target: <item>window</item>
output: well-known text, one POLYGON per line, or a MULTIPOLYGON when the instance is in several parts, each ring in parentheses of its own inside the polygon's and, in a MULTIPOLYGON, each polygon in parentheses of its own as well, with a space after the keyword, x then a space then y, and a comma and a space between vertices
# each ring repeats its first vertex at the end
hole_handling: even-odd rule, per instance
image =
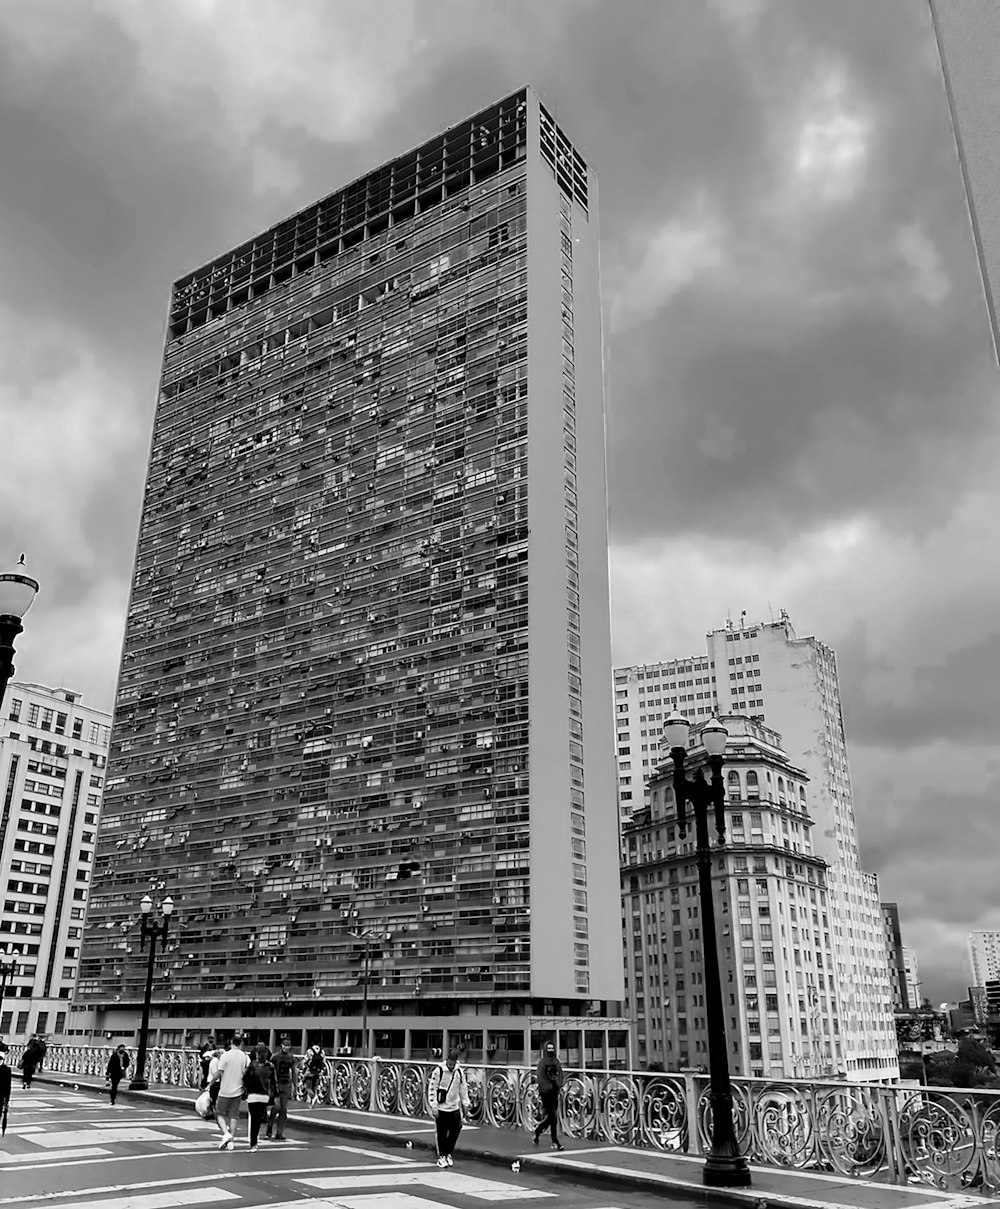
POLYGON ((20 720, 20 715, 22 707, 22 700, 17 698, 12 698, 9 718, 16 722, 20 720))
POLYGON ((82 735, 83 719, 77 718, 73 720, 72 737, 80 739, 82 735))
POLYGON ((46 730, 51 730, 54 715, 54 711, 50 708, 42 709, 41 722, 41 729, 46 730))
POLYGON ((28 724, 33 726, 37 725, 39 713, 39 706, 35 704, 31 704, 29 707, 28 716, 28 724))

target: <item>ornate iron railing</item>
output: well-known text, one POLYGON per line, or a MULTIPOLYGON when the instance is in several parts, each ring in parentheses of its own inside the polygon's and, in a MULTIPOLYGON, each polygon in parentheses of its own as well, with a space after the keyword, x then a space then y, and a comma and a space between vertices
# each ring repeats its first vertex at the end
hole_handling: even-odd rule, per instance
MULTIPOLYGON (((735 1123, 742 1150, 754 1164, 827 1172, 889 1183, 922 1183, 948 1192, 961 1189, 993 1194, 1000 1190, 1000 1092, 805 1080, 733 1079, 735 1123)), ((569 1070, 560 1097, 562 1129, 574 1137, 676 1153, 705 1154, 712 1136, 706 1074, 569 1070)), ((317 1089, 321 1103, 336 1107, 419 1118, 428 1115, 427 1087, 434 1063, 415 1060, 335 1058, 329 1058, 317 1089)), ((524 1067, 467 1065, 473 1122, 504 1128, 534 1129, 542 1115, 534 1071, 524 1067)), ((202 1077, 198 1052, 155 1048, 147 1054, 146 1078, 151 1085, 199 1088, 202 1077)), ((111 1048, 50 1046, 44 1063, 47 1072, 103 1077, 111 1048)), ((11 1065, 17 1069, 22 1047, 12 1048, 11 1065)), ((295 1093, 301 1099, 301 1077, 297 1071, 295 1093)))

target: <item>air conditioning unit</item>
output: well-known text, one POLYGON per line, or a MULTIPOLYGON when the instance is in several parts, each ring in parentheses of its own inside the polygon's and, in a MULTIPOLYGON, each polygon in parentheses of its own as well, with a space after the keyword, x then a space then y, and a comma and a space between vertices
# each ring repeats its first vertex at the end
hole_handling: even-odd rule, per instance
POLYGON ((341 1046, 337 1051, 337 1055, 344 1057, 350 1057, 353 1052, 352 1047, 348 1046, 341 1046))

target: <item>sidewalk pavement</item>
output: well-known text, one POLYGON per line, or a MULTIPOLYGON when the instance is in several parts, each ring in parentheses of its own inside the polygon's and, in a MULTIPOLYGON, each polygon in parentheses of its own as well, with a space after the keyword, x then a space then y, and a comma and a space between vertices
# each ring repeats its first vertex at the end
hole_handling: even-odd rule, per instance
MULTIPOLYGON (((657 1192, 681 1209, 737 1205, 745 1209, 978 1209, 1000 1205, 1000 1200, 971 1193, 947 1193, 925 1185, 895 1185, 814 1172, 753 1166, 751 1189, 705 1188, 701 1181, 703 1158, 625 1147, 563 1135, 564 1152, 549 1151, 547 1139, 536 1150, 525 1131, 467 1124, 463 1130, 458 1149, 463 1156, 508 1167, 517 1160, 522 1171, 531 1168, 552 1175, 562 1173, 575 1182, 657 1192)), ((380 1141, 385 1145, 435 1151, 434 1123, 429 1120, 321 1106, 305 1109, 288 1114, 291 1130, 302 1129, 380 1141)), ((144 1092, 128 1091, 123 1081, 118 1100, 172 1105, 190 1113, 198 1093, 195 1089, 155 1086, 144 1092)), ((47 1083, 103 1094, 104 1082, 94 1077, 47 1072, 35 1076, 35 1084, 47 1083)))

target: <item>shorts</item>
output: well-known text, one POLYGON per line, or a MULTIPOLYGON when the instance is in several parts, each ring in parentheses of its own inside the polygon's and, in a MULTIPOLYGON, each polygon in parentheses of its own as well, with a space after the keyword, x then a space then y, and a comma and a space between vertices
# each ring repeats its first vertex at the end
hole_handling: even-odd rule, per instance
POLYGON ((242 1095, 230 1096, 220 1096, 216 1100, 216 1112, 218 1116, 227 1119, 233 1118, 238 1115, 240 1106, 242 1099, 242 1095))

